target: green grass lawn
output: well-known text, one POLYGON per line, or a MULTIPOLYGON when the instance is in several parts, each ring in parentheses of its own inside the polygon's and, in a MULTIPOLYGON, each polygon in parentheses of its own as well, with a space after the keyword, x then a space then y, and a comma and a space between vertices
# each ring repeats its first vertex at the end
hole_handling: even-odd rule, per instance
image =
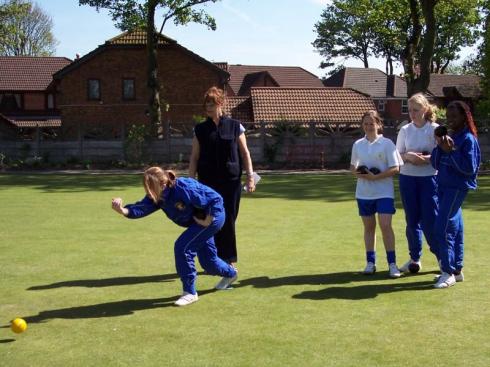
MULTIPOLYGON (((198 277, 199 302, 182 309, 172 306, 182 288, 174 270, 173 242, 182 230, 159 213, 137 221, 124 219, 110 209, 110 199, 117 195, 129 202, 142 198, 141 177, 136 175, 18 175, 2 174, 0 180, 0 326, 0 366, 253 366, 490 366, 490 249, 490 176, 481 177, 479 190, 470 194, 464 206, 466 256, 465 281, 445 290, 432 289, 437 264, 425 245, 420 275, 389 279, 382 242, 378 242, 378 273, 370 278, 358 273, 365 265, 361 223, 354 198, 354 179, 349 175, 264 175, 256 193, 243 196, 238 224, 239 262, 239 280, 232 291, 212 291, 217 278, 205 275, 198 277), (24 334, 14 334, 8 327, 9 319, 24 317, 30 325, 24 334)), ((398 200, 394 221, 399 266, 408 260, 403 211, 398 200)))

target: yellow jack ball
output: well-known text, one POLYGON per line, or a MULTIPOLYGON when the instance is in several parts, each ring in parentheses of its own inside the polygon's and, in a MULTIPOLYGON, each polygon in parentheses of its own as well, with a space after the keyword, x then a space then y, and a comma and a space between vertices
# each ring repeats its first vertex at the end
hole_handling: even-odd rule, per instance
POLYGON ((27 328, 27 324, 26 321, 21 318, 17 318, 11 321, 11 330, 16 333, 20 333, 24 332, 27 328))

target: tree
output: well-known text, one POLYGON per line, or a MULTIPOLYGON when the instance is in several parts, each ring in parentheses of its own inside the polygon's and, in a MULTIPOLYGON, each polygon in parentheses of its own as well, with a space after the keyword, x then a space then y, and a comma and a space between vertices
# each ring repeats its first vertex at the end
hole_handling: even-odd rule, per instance
POLYGON ((478 27, 481 22, 478 6, 481 0, 442 0, 436 5, 437 34, 433 58, 433 62, 431 68, 431 72, 436 73, 444 73, 451 62, 459 58, 458 54, 462 47, 470 46, 476 43, 480 35, 478 27))
POLYGON ((436 33, 435 7, 439 0, 409 0, 410 11, 411 27, 401 56, 405 74, 405 78, 407 86, 407 95, 409 97, 416 93, 426 91, 429 85, 432 61, 432 57, 435 45, 436 33), (425 20, 425 33, 423 33, 424 28, 422 22, 422 16, 425 20))
POLYGON ((52 33, 53 23, 51 17, 45 13, 40 7, 28 0, 4 0, 0 5, 0 55, 5 56, 49 56, 55 53, 57 42, 52 33))
POLYGON ((210 2, 214 3, 220 0, 148 0, 144 1, 130 0, 79 0, 79 5, 88 5, 94 7, 98 10, 102 8, 108 9, 118 28, 124 31, 130 31, 139 28, 145 29, 147 34, 147 61, 148 65, 147 84, 150 93, 149 106, 149 115, 151 124, 156 128, 161 128, 161 115, 160 84, 158 78, 157 47, 158 35, 155 26, 155 13, 157 8, 161 8, 163 12, 160 33, 162 32, 167 22, 171 20, 177 25, 184 25, 193 22, 206 25, 209 29, 216 30, 216 25, 215 20, 202 9, 195 9, 192 7, 210 2))
POLYGON ((482 75, 481 87, 482 91, 482 99, 477 106, 477 114, 483 118, 486 119, 490 118, 490 0, 486 0, 483 2, 482 11, 485 16, 483 32, 483 41, 480 46, 480 50, 479 54, 481 55, 480 68, 482 75))
POLYGON ((366 68, 369 67, 368 58, 372 54, 373 38, 371 18, 369 16, 372 11, 372 0, 335 0, 321 13, 321 20, 315 24, 315 30, 318 36, 312 44, 325 59, 319 66, 323 68, 334 66, 333 58, 340 57, 352 57, 361 60, 366 68))

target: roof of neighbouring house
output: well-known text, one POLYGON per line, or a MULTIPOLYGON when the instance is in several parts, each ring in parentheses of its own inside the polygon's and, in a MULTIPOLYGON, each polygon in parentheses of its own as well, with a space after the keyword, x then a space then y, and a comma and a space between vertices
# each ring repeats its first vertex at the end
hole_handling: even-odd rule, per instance
MULTIPOLYGON (((146 32, 142 30, 136 30, 132 31, 128 31, 118 35, 106 41, 106 42, 82 57, 74 61, 72 64, 56 73, 55 78, 60 78, 71 71, 77 68, 100 53, 109 48, 122 47, 146 47, 147 41, 146 32)), ((176 47, 183 52, 200 63, 208 66, 220 74, 225 78, 229 76, 228 72, 211 62, 198 55, 181 45, 176 41, 158 32, 157 37, 157 42, 158 46, 176 47)))
POLYGON ((443 74, 431 74, 430 79, 430 83, 428 89, 433 96, 438 97, 444 97, 445 95, 443 89, 446 87, 456 87, 461 90, 472 91, 471 93, 473 97, 478 97, 479 86, 481 78, 476 75, 465 75, 443 74))
MULTIPOLYGON (((323 82, 327 86, 345 87, 354 89, 367 94, 375 98, 392 97, 407 98, 407 89, 405 80, 401 77, 396 75, 388 75, 380 70, 372 68, 362 68, 348 67, 339 71, 323 82)), ((467 75, 435 74, 430 74, 430 82, 427 93, 435 97, 445 97, 443 89, 447 87, 456 87, 464 93, 474 98, 479 96, 478 91, 479 89, 480 77, 476 75, 467 75)))
MULTIPOLYGON (((276 83, 278 87, 289 88, 314 88, 323 87, 321 80, 313 74, 300 67, 292 66, 268 66, 246 65, 233 65, 229 64, 226 70, 230 73, 229 87, 233 90, 234 94, 238 95, 240 91, 245 89, 243 87, 246 82, 250 87, 250 74, 267 73, 276 83)), ((224 62, 219 64, 223 67, 224 62)))
POLYGON ((374 97, 384 97, 387 95, 388 81, 388 75, 378 69, 372 68, 354 68, 348 67, 341 70, 325 80, 324 84, 328 87, 340 87, 351 88, 374 97))
POLYGON ((272 122, 280 121, 309 122, 348 123, 356 123, 360 121, 362 114, 368 110, 375 109, 375 105, 370 97, 357 91, 346 88, 278 88, 259 87, 251 89, 251 97, 253 116, 255 122, 261 121, 272 122))
POLYGON ((0 90, 9 91, 42 91, 46 90, 53 79, 53 74, 64 68, 72 62, 70 59, 63 57, 44 57, 22 56, 0 56, 0 90))

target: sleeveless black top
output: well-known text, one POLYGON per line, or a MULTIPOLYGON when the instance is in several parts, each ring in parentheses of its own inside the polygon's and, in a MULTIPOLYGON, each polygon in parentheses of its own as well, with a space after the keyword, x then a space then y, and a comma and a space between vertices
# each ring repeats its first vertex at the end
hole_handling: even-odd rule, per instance
POLYGON ((240 134, 240 122, 225 116, 221 116, 217 126, 211 118, 207 118, 204 122, 197 124, 194 130, 200 146, 200 153, 197 166, 197 172, 199 181, 206 182, 216 182, 231 181, 240 179, 242 171, 242 166, 241 157, 239 152, 238 141, 240 134))

